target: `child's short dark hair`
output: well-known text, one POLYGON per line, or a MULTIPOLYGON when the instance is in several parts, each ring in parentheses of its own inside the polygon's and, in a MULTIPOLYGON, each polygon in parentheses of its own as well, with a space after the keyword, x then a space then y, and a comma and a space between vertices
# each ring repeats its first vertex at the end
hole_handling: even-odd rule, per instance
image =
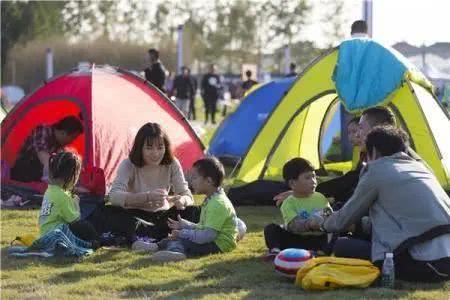
POLYGON ((70 152, 61 152, 51 156, 49 160, 49 176, 51 180, 61 180, 63 184, 62 189, 67 190, 70 183, 72 182, 76 183, 77 180, 81 171, 81 160, 77 154, 70 152))
POLYGON ((67 116, 52 125, 52 127, 58 130, 61 130, 65 132, 70 135, 73 134, 82 134, 84 130, 83 127, 81 120, 75 116, 67 116))
POLYGON ((159 51, 157 49, 153 48, 152 48, 148 50, 148 52, 150 55, 154 55, 158 60, 159 56, 159 51))
POLYGON ((349 122, 348 120, 347 126, 352 125, 350 124, 354 124, 358 125, 360 120, 360 119, 359 115, 358 117, 353 117, 349 122))
POLYGON ((377 126, 368 133, 366 140, 366 148, 368 153, 372 153, 373 149, 375 149, 383 156, 389 156, 401 151, 405 152, 408 146, 408 137, 406 133, 401 129, 391 126, 377 126))
POLYGON ((221 162, 215 157, 208 157, 196 161, 193 166, 203 178, 212 178, 214 186, 219 187, 221 186, 224 178, 225 174, 224 168, 221 162))
POLYGON ((158 123, 149 123, 144 124, 137 133, 131 150, 129 156, 130 161, 137 167, 143 167, 145 163, 142 155, 143 147, 145 143, 149 144, 158 139, 162 139, 165 147, 165 152, 160 165, 169 165, 174 161, 174 156, 172 152, 171 145, 170 141, 167 135, 162 129, 158 123))
POLYGON ((366 116, 371 126, 376 127, 374 126, 385 125, 396 126, 396 121, 394 113, 389 109, 389 108, 377 106, 379 107, 375 107, 369 108, 363 111, 362 115, 366 116))
POLYGON ((367 23, 365 20, 358 20, 354 22, 353 22, 351 26, 351 34, 358 33, 366 33, 368 32, 368 28, 367 23))
POLYGON ((289 180, 293 180, 297 179, 299 175, 306 172, 310 172, 315 170, 311 163, 307 160, 299 157, 298 158, 294 158, 288 161, 283 167, 283 177, 287 184, 289 180))

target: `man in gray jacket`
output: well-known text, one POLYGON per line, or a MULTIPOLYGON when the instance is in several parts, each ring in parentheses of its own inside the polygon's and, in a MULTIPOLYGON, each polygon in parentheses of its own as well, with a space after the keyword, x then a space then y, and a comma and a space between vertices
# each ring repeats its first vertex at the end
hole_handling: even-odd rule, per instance
POLYGON ((439 281, 450 280, 450 199, 440 185, 436 178, 425 165, 404 154, 408 146, 407 136, 402 130, 391 127, 377 127, 368 134, 366 141, 368 164, 362 171, 360 179, 353 195, 341 209, 333 213, 322 225, 322 229, 328 232, 344 232, 362 217, 368 213, 371 221, 372 229, 372 237, 371 242, 349 239, 337 240, 334 251, 337 256, 369 258, 380 267, 387 252, 394 252, 396 276, 401 279, 413 281, 439 281))

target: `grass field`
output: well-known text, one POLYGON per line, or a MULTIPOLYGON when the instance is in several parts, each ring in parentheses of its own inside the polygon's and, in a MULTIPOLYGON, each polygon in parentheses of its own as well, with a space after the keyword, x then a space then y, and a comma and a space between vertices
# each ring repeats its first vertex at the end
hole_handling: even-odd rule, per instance
POLYGON ((417 285, 398 283, 399 289, 394 291, 374 288, 362 290, 342 290, 330 292, 305 293, 292 282, 275 273, 271 264, 262 261, 260 257, 265 250, 262 232, 263 226, 269 222, 280 220, 278 211, 271 207, 240 207, 236 209, 240 217, 245 220, 248 226, 248 233, 236 250, 231 253, 187 260, 183 262, 160 264, 152 263, 147 255, 127 251, 99 250, 91 256, 81 260, 65 259, 16 259, 7 257, 5 250, 11 240, 18 234, 36 231, 37 210, 25 211, 3 211, 1 223, 1 245, 2 249, 1 260, 1 299, 78 299, 95 298, 99 299, 122 298, 220 299, 292 299, 302 297, 312 299, 352 299, 373 298, 384 299, 391 298, 416 299, 450 299, 450 281, 445 285, 417 285))
MULTIPOLYGON (((300 298, 317 299, 387 299, 391 298, 406 299, 450 299, 450 282, 443 285, 416 285, 398 282, 398 289, 392 290, 373 288, 362 290, 343 290, 328 292, 307 293, 294 285, 292 280, 288 280, 275 273, 271 264, 262 261, 260 257, 265 251, 262 231, 265 224, 281 220, 278 210, 272 207, 237 207, 238 215, 247 223, 248 232, 244 240, 240 242, 237 249, 231 253, 187 260, 183 262, 162 264, 152 263, 148 255, 135 253, 128 251, 117 251, 101 249, 92 255, 81 260, 67 259, 19 259, 9 258, 6 253, 9 243, 17 235, 28 233, 37 233, 37 210, 21 211, 1 211, 1 299, 109 299, 113 298, 226 299, 296 299, 300 298)), ((210 137, 214 128, 209 128, 205 136, 210 137)))

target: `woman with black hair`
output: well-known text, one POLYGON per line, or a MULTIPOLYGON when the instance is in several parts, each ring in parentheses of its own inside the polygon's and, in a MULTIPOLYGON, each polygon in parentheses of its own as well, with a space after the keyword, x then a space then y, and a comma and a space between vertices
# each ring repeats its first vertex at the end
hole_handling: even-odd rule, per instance
MULTIPOLYGON (((178 214, 185 218, 194 221, 198 216, 198 208, 190 207, 193 203, 193 198, 186 182, 180 162, 174 156, 171 149, 171 144, 167 135, 157 123, 147 123, 140 128, 135 138, 134 143, 128 158, 122 161, 118 169, 117 174, 109 193, 108 198, 113 207, 106 207, 106 217, 109 231, 125 235, 130 243, 136 242, 138 236, 145 236, 159 240, 166 237, 170 231, 167 224, 168 218, 176 219, 178 214), (147 221, 151 223, 142 222, 141 220, 147 221)), ((132 247, 137 250, 145 250, 146 243, 139 240, 132 247)))

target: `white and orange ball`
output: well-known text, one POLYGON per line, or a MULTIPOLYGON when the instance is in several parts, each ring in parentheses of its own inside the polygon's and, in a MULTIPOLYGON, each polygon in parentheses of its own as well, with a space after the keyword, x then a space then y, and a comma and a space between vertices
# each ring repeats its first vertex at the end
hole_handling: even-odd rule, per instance
POLYGON ((298 270, 310 259, 313 257, 311 252, 307 250, 301 249, 289 248, 280 252, 275 258, 274 263, 276 271, 282 275, 291 278, 295 278, 298 270))
POLYGON ((239 218, 237 218, 237 224, 238 232, 237 239, 235 240, 239 241, 243 239, 246 233, 247 229, 247 227, 244 221, 239 218))

